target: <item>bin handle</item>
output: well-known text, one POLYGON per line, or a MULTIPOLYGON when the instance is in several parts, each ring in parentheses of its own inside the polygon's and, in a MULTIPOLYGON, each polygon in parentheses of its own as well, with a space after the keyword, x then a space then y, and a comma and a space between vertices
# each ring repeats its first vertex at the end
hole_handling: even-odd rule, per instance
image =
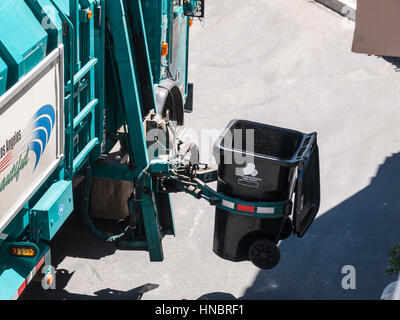
MULTIPOLYGON (((313 134, 309 143, 308 143, 306 151, 304 153, 304 157, 299 162, 297 182, 295 200, 294 216, 295 214, 294 220, 298 219, 302 212, 304 208, 303 197, 303 190, 304 176, 306 165, 310 159, 311 154, 313 153, 315 148, 317 148, 316 141, 316 134, 317 133, 313 134)), ((304 235, 308 228, 314 219, 310 219, 307 224, 303 226, 303 230, 297 232, 298 236, 301 237, 304 235)), ((310 208, 315 212, 312 214, 317 215, 319 205, 315 206, 314 205, 310 208)))
POLYGON ((304 165, 307 161, 311 154, 312 148, 314 145, 316 141, 317 137, 317 133, 315 132, 311 134, 306 136, 305 135, 303 142, 302 141, 302 146, 299 151, 297 155, 297 159, 299 160, 299 169, 303 169, 304 165))
MULTIPOLYGON (((317 135, 317 133, 313 133, 310 135, 305 137, 303 144, 308 140, 306 139, 310 139, 306 146, 306 147, 304 151, 301 156, 298 167, 298 171, 296 193, 296 201, 298 205, 295 208, 295 213, 298 214, 303 209, 301 196, 302 197, 303 178, 305 169, 305 164, 308 160, 313 150, 312 146, 313 147, 316 141, 317 135)), ((303 148, 304 150, 304 147, 300 149, 299 154, 303 148)))

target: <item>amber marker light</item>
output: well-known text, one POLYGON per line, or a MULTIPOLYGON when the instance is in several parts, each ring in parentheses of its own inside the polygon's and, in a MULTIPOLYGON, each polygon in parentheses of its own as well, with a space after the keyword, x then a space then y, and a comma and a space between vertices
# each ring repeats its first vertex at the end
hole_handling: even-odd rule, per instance
POLYGON ((26 257, 31 258, 36 256, 37 252, 37 251, 35 248, 27 246, 11 246, 8 248, 8 252, 11 256, 20 257, 26 257))
POLYGON ((168 43, 164 43, 166 42, 162 43, 161 57, 162 56, 167 56, 168 54, 168 43))
POLYGON ((46 276, 46 284, 50 286, 52 285, 50 284, 52 284, 54 280, 54 276, 50 273, 46 276))

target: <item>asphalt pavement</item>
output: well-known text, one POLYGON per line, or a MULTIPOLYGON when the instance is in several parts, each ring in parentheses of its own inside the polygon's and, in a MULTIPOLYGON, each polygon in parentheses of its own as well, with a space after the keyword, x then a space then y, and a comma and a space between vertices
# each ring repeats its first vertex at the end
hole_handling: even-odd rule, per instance
POLYGON ((92 237, 83 226, 79 216, 74 214, 53 241, 53 262, 57 269, 56 290, 43 291, 38 284, 31 285, 22 297, 26 299, 135 299, 144 284, 154 284, 142 299, 379 299, 384 288, 395 279, 385 275, 389 251, 400 239, 398 228, 400 221, 400 130, 400 75, 393 64, 382 58, 351 53, 351 46, 354 27, 353 22, 312 1, 298 0, 252 0, 244 1, 208 0, 204 27, 197 21, 191 29, 190 79, 195 85, 194 112, 187 117, 188 134, 196 133, 201 139, 203 161, 211 161, 212 138, 208 143, 207 133, 221 131, 232 118, 246 119, 307 132, 317 131, 320 150, 322 200, 319 216, 303 239, 292 237, 280 243, 281 263, 273 270, 261 271, 248 262, 234 263, 221 259, 212 252, 214 225, 214 208, 185 194, 172 195, 177 235, 166 237, 163 242, 165 259, 162 263, 150 263, 148 253, 139 251, 121 251, 92 237), (356 273, 355 289, 343 289, 344 266, 353 266, 356 273))

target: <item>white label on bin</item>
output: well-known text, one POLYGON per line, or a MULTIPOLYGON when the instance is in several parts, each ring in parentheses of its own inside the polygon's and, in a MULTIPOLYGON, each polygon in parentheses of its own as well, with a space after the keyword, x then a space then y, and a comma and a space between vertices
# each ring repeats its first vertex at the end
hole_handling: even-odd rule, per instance
POLYGON ((253 163, 249 163, 243 168, 236 168, 236 175, 241 176, 249 176, 256 177, 259 173, 256 168, 255 164, 253 163))
POLYGON ((235 208, 235 203, 225 200, 222 200, 222 204, 223 206, 228 208, 233 209, 235 208))
POLYGON ((262 214, 274 214, 275 212, 275 208, 271 207, 258 207, 257 209, 257 213, 262 214))
POLYGON ((243 168, 236 168, 236 175, 240 177, 237 182, 238 184, 246 187, 255 188, 259 188, 259 182, 263 180, 257 177, 259 173, 254 163, 249 163, 243 168))
POLYGON ((255 178, 249 177, 241 177, 243 178, 239 178, 237 183, 240 185, 247 187, 254 188, 259 188, 259 184, 258 180, 253 179, 255 178))

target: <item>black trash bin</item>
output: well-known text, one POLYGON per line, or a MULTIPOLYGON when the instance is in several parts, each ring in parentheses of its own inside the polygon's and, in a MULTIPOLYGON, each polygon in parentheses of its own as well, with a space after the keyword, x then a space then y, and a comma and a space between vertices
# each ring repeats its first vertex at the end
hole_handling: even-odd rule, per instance
POLYGON ((279 263, 280 253, 276 243, 290 236, 293 232, 302 237, 314 219, 318 211, 320 198, 319 163, 318 147, 315 133, 307 134, 291 130, 243 120, 232 120, 214 145, 214 156, 219 164, 218 171, 218 182, 217 191, 233 198, 251 202, 288 202, 283 214, 277 217, 254 215, 244 215, 227 211, 220 208, 216 208, 213 251, 222 258, 234 261, 251 260, 258 268, 269 269, 274 267, 279 263))

